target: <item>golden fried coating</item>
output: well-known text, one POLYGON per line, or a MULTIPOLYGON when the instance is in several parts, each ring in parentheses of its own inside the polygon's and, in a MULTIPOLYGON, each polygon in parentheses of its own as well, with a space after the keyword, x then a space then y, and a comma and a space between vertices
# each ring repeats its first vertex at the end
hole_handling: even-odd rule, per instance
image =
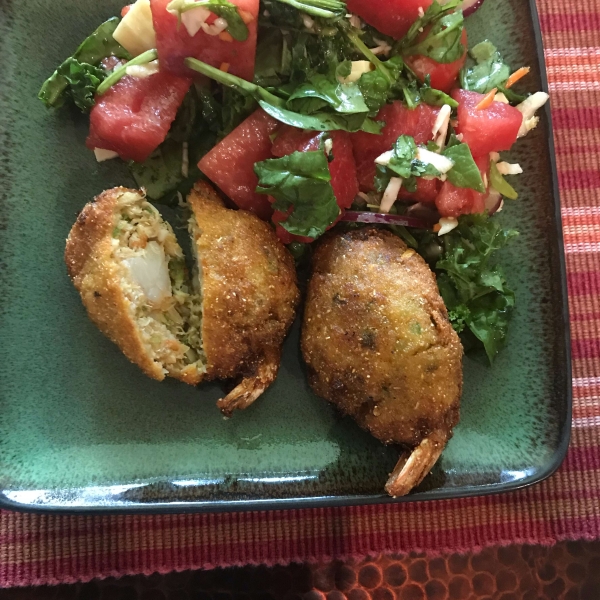
POLYGON ((294 318, 299 296, 293 259, 276 237, 271 227, 251 213, 227 209, 212 188, 207 183, 198 182, 187 199, 193 215, 190 221, 190 232, 195 243, 203 296, 202 341, 206 359, 207 377, 223 379, 242 377, 241 383, 223 399, 217 404, 224 414, 229 415, 234 409, 247 407, 274 381, 279 367, 282 343, 294 318))
POLYGON ((308 369, 310 383, 316 393, 336 405, 342 412, 351 416, 365 429, 386 444, 399 443, 412 453, 401 458, 385 488, 393 496, 405 495, 422 480, 438 458, 459 419, 459 404, 462 386, 462 346, 447 317, 447 311, 437 287, 435 277, 423 259, 396 236, 384 230, 369 228, 342 234, 333 233, 326 236, 315 252, 312 277, 309 285, 302 334, 302 350, 308 369))
POLYGON ((195 264, 191 278, 187 277, 183 253, 171 228, 140 191, 123 188, 108 190, 84 207, 69 235, 64 253, 69 274, 81 296, 90 317, 103 333, 119 346, 126 356, 152 378, 162 380, 168 375, 193 385, 207 379, 240 379, 238 386, 217 404, 227 416, 235 409, 248 407, 274 380, 278 372, 282 343, 294 318, 299 296, 293 259, 269 226, 250 213, 227 209, 211 187, 198 182, 188 199, 191 215, 188 228, 193 241, 195 264))

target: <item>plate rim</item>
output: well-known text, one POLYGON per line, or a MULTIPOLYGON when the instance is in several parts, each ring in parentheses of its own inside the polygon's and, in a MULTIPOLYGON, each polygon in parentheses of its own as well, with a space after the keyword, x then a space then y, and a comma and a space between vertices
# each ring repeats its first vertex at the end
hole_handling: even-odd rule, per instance
MULTIPOLYGON (((462 486, 450 489, 435 489, 396 498, 381 494, 368 495, 316 496, 289 498, 270 498, 266 499, 172 502, 166 501, 134 502, 111 506, 110 494, 102 495, 108 504, 85 505, 78 506, 55 504, 39 504, 16 501, 7 497, 7 490, 0 490, 0 509, 36 514, 73 514, 84 515, 107 514, 162 514, 185 513, 219 513, 268 510, 321 508, 383 504, 400 504, 411 502, 457 499, 491 495, 516 491, 540 483, 553 475, 565 459, 571 439, 573 394, 572 387, 572 360, 566 261, 556 155, 550 104, 546 103, 544 110, 547 126, 547 137, 546 142, 550 157, 550 166, 552 175, 551 188, 554 206, 554 219, 555 235, 553 241, 557 255, 560 278, 558 299, 562 300, 562 352, 558 343, 556 347, 564 354, 565 362, 561 375, 566 412, 564 421, 559 423, 559 438, 553 453, 545 465, 534 473, 523 478, 502 483, 462 486)), ((549 93, 549 88, 541 27, 536 0, 528 0, 529 8, 540 75, 542 91, 549 93)), ((109 489, 113 486, 94 486, 98 490, 109 489)), ((56 490, 39 490, 47 493, 56 490)))

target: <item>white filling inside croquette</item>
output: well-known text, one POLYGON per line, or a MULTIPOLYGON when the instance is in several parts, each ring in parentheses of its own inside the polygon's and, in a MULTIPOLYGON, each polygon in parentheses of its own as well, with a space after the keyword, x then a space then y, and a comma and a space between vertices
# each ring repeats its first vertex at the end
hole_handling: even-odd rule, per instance
POLYGON ((195 317, 201 305, 201 295, 196 289, 192 289, 187 279, 184 256, 170 225, 162 219, 158 211, 139 194, 125 191, 119 198, 113 233, 113 257, 120 266, 121 288, 130 305, 131 316, 135 320, 146 349, 155 361, 163 365, 166 372, 180 371, 192 365, 201 374, 206 371, 202 346, 200 322, 195 317))

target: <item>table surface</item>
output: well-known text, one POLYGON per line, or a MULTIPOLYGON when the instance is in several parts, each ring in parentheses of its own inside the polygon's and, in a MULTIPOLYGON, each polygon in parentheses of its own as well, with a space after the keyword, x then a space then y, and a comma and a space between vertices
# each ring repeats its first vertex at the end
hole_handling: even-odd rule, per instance
POLYGON ((600 600, 600 542, 564 542, 551 547, 524 545, 491 548, 465 555, 454 554, 430 558, 422 554, 400 555, 382 555, 358 561, 335 561, 325 564, 293 564, 288 566, 217 569, 206 571, 186 571, 164 575, 134 576, 53 587, 46 586, 0 590, 0 600, 279 600, 590 600, 600 600))

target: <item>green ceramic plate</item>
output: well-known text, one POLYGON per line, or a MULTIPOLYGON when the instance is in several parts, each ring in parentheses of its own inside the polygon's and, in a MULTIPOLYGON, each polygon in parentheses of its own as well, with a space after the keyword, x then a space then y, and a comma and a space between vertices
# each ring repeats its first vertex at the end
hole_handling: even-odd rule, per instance
MULTIPOLYGON (((125 167, 114 161, 97 164, 92 153, 84 148, 88 119, 68 109, 49 111, 35 98, 41 83, 96 25, 120 11, 123 0, 3 0, 0 4, 0 62, 2 77, 0 104, 0 248, 0 504, 13 509, 147 511, 218 510, 390 502, 382 493, 384 483, 397 458, 397 452, 377 442, 309 391, 300 358, 297 325, 287 341, 280 375, 275 385, 250 409, 226 422, 214 406, 221 390, 213 384, 196 389, 171 381, 157 383, 143 376, 89 321, 63 265, 64 240, 80 208, 104 188, 132 184, 125 167)), ((519 302, 507 347, 492 369, 467 358, 461 422, 432 475, 407 500, 464 496, 511 490, 544 479, 559 465, 567 448, 570 420, 570 369, 564 261, 549 111, 538 128, 509 157, 523 164, 526 174, 519 178, 521 200, 509 203, 499 218, 523 232, 502 257, 519 302)), ((526 80, 532 91, 546 87, 539 28, 533 0, 489 0, 468 22, 471 44, 489 36, 513 65, 532 65, 532 75, 526 80)))

